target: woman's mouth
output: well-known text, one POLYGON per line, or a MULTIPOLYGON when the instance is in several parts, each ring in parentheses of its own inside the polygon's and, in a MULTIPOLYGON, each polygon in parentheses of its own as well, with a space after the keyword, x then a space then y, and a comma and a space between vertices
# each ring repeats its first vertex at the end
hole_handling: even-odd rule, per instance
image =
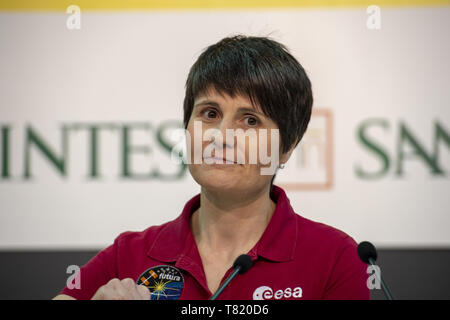
POLYGON ((237 162, 229 160, 225 158, 211 157, 204 157, 203 160, 204 160, 206 164, 234 164, 237 162))

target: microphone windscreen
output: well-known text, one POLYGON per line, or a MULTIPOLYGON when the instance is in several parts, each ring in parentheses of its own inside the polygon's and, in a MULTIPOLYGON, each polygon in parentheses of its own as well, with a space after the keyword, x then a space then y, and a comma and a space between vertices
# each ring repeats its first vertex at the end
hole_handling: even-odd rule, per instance
POLYGON ((372 258, 375 262, 377 258, 377 252, 373 244, 367 241, 364 241, 359 244, 357 248, 357 252, 359 257, 363 262, 368 264, 369 262, 369 258, 372 258))
POLYGON ((233 265, 233 269, 235 269, 238 267, 240 267, 239 273, 242 274, 246 273, 252 266, 253 264, 252 260, 250 256, 245 254, 241 254, 234 262, 233 265))

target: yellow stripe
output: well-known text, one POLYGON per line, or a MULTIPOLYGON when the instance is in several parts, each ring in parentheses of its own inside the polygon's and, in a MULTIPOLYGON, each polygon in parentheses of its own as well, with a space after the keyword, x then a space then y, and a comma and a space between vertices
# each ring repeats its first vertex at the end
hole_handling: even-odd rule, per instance
POLYGON ((260 8, 331 7, 366 7, 374 4, 381 7, 390 6, 450 6, 450 0, 412 0, 408 1, 404 0, 346 0, 0 0, 0 11, 65 11, 68 6, 73 4, 79 6, 81 10, 140 10, 179 9, 183 10, 188 9, 239 9, 250 8, 255 9, 260 8))

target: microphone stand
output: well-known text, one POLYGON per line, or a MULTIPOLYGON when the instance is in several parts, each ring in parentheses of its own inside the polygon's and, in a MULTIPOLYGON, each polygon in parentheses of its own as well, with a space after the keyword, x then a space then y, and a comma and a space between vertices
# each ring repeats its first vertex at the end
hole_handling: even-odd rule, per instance
POLYGON ((241 266, 237 266, 232 273, 231 273, 220 287, 213 296, 210 297, 209 300, 215 300, 227 286, 231 281, 239 272, 241 270, 241 266))
POLYGON ((388 300, 394 300, 387 286, 383 280, 381 276, 382 275, 378 273, 378 269, 376 265, 375 264, 375 260, 374 262, 373 258, 369 257, 368 260, 369 264, 373 266, 374 268, 375 274, 377 278, 377 279, 381 284, 382 289, 385 295, 388 300))

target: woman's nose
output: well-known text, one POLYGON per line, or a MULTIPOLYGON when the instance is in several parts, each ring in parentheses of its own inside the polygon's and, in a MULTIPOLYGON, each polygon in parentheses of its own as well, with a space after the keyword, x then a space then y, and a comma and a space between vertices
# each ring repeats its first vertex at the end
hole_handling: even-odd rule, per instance
MULTIPOLYGON (((225 157, 225 153, 234 153, 233 151, 235 146, 234 131, 236 129, 231 119, 223 118, 221 121, 216 123, 214 127, 208 129, 214 129, 208 132, 209 138, 207 136, 205 140, 209 140, 209 141, 214 143, 217 147, 223 149, 224 155, 225 157), (227 137, 228 134, 228 139, 227 137)), ((226 156, 231 156, 230 154, 226 156)))

